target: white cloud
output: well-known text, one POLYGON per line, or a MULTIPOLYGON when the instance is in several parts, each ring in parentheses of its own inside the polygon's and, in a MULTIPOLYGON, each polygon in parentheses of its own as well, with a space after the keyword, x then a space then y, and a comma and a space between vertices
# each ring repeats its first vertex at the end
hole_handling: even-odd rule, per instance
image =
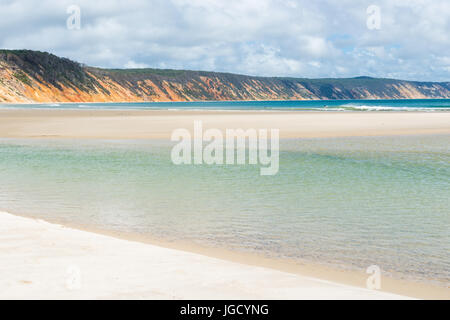
POLYGON ((131 60, 130 60, 122 67, 132 69, 148 68, 149 66, 148 64, 142 63, 136 63, 135 61, 131 60))
POLYGON ((25 48, 47 51, 95 66, 112 67, 155 67, 212 70, 258 75, 313 77, 341 77, 363 75, 423 80, 450 80, 448 56, 450 48, 450 2, 446 0, 377 0, 376 4, 381 8, 381 30, 370 30, 366 27, 367 7, 374 4, 373 0, 310 1, 304 0, 128 0, 42 0, 38 3, 31 0, 2 0, 0 4, 0 48, 25 48), (67 7, 73 3, 81 7, 81 30, 70 30, 66 29, 67 7))

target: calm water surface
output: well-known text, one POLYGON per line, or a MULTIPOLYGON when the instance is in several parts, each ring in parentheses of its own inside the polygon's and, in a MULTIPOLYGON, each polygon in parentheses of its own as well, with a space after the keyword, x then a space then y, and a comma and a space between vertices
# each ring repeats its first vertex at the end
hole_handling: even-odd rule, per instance
POLYGON ((450 135, 433 136, 334 138, 318 139, 289 139, 281 141, 280 170, 276 176, 260 176, 258 166, 174 166, 170 160, 171 143, 161 141, 116 141, 0 140, 0 209, 39 217, 53 221, 87 225, 108 230, 130 232, 170 241, 185 241, 207 246, 261 254, 274 258, 320 263, 347 269, 360 269, 375 264, 393 276, 449 286, 450 279, 450 135))

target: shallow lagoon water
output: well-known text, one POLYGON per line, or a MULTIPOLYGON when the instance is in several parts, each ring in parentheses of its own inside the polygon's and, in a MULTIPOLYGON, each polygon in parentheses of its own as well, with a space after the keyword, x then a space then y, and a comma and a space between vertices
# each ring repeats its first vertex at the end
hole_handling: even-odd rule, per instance
POLYGON ((171 143, 162 141, 38 140, 0 139, 0 209, 59 222, 92 226, 100 229, 146 235, 163 240, 190 242, 213 248, 221 248, 264 255, 276 259, 287 259, 324 264, 344 269, 364 269, 374 264, 395 277, 433 283, 448 287, 450 282, 450 135, 427 136, 367 137, 300 139, 287 139, 280 141, 280 172, 274 176, 259 176, 259 166, 247 165, 208 166, 204 165, 173 165, 170 159, 171 143))

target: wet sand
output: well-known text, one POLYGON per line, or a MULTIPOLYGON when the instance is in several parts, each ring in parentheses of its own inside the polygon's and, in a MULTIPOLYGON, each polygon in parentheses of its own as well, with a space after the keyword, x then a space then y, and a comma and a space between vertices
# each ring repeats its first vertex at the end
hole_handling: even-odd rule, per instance
POLYGON ((76 110, 0 110, 0 138, 65 138, 98 139, 169 139, 174 129, 181 128, 192 130, 194 120, 202 120, 204 129, 215 128, 223 130, 237 128, 248 129, 252 128, 279 129, 281 138, 364 136, 398 135, 417 134, 450 134, 450 112, 313 112, 214 111, 110 111, 76 110))

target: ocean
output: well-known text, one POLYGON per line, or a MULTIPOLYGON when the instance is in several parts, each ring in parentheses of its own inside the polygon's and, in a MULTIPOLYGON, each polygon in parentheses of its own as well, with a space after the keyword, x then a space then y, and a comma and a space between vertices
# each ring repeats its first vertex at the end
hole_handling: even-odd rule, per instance
MULTIPOLYGON (((305 263, 317 263, 345 270, 364 270, 371 265, 378 265, 384 273, 396 278, 406 279, 448 287, 450 283, 450 135, 283 139, 280 143, 280 168, 276 176, 260 176, 258 166, 240 165, 174 165, 170 158, 171 142, 155 140, 40 140, 0 139, 0 210, 64 224, 85 226, 108 231, 139 235, 174 243, 190 243, 210 248, 221 248, 242 253, 256 254, 275 259, 305 263)), ((434 108, 449 108, 449 101, 433 101, 434 108)), ((242 107, 248 104, 263 108, 264 102, 250 103, 223 103, 242 107)), ((403 102, 390 102, 390 108, 406 108, 403 102)), ((297 102, 285 102, 283 108, 298 108, 297 102)), ((429 108, 417 101, 407 108, 429 108)), ((195 103, 201 105, 213 106, 221 103, 195 103)), ((92 105, 96 108, 109 108, 109 106, 92 105)), ((133 109, 141 104, 127 104, 133 109)), ((175 104, 178 109, 185 104, 175 104)), ((278 108, 278 102, 271 107, 278 108)))
POLYGON ((99 110, 244 110, 281 110, 292 111, 296 110, 303 111, 430 111, 450 111, 450 99, 414 99, 412 100, 314 100, 292 101, 217 101, 195 102, 156 102, 134 103, 71 103, 23 104, 0 104, 0 109, 20 108, 33 109, 76 109, 99 110))

